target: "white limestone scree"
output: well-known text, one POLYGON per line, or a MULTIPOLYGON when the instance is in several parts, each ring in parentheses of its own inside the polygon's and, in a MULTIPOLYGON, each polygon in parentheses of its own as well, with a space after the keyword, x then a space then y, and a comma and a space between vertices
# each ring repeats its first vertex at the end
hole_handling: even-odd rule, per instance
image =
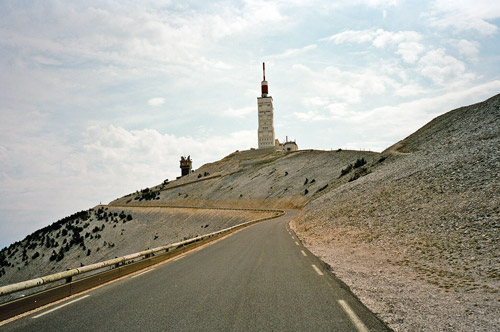
POLYGON ((263 63, 263 80, 261 83, 261 97, 257 97, 258 107, 258 148, 260 149, 271 148, 275 146, 275 136, 273 120, 273 100, 271 96, 268 96, 268 83, 265 77, 265 63, 263 63))

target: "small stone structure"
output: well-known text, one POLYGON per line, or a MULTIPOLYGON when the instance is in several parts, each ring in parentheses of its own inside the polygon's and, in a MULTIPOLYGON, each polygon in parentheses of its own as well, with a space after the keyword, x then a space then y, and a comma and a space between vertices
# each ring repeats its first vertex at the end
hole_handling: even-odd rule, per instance
POLYGON ((286 153, 289 152, 297 151, 298 150, 298 146, 296 143, 296 141, 289 141, 287 136, 285 141, 284 143, 280 143, 279 140, 276 140, 276 150, 281 151, 286 153))
POLYGON ((181 172, 181 177, 187 175, 191 173, 192 167, 192 161, 189 155, 187 158, 183 156, 181 156, 180 164, 181 172))
POLYGON ((283 144, 283 150, 284 152, 288 152, 297 151, 298 150, 298 146, 295 141, 288 141, 283 144))

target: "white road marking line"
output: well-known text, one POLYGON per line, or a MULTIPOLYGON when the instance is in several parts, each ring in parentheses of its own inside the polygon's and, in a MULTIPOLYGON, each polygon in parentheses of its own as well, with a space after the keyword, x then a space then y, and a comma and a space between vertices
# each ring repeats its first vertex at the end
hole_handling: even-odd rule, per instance
POLYGON ((293 235, 292 238, 293 239, 295 239, 293 235))
POLYGON ((342 306, 343 310, 347 313, 352 322, 358 330, 360 332, 369 332, 369 331, 363 323, 350 307, 344 300, 338 300, 338 303, 342 306))
POLYGON ((295 244, 298 246, 299 246, 299 244, 296 240, 295 244))
POLYGON ((316 265, 312 264, 313 269, 315 270, 318 275, 322 276, 323 274, 321 271, 316 265))
POLYGON ((137 274, 131 277, 132 278, 134 278, 144 274, 150 272, 154 270, 154 268, 147 270, 137 274))
POLYGON ((61 305, 50 310, 44 312, 33 317, 31 318, 34 319, 39 318, 49 313, 53 312, 66 306, 81 300, 90 296, 91 295, 86 295, 79 298, 61 305))
POLYGON ((305 250, 301 250, 302 255, 306 257, 308 255, 303 251, 305 250))
POLYGON ((185 255, 181 256, 177 258, 173 259, 173 261, 177 261, 185 257, 185 255))

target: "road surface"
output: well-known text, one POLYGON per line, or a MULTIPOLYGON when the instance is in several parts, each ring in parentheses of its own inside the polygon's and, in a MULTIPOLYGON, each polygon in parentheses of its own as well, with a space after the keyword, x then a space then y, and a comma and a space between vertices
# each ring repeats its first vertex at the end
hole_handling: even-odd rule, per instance
POLYGON ((296 211, 288 211, 285 216, 260 223, 240 231, 221 240, 162 264, 58 303, 1 326, 0 331, 93 331, 319 331, 360 332, 389 330, 324 268, 319 260, 302 246, 288 226, 289 220, 295 216, 296 211))

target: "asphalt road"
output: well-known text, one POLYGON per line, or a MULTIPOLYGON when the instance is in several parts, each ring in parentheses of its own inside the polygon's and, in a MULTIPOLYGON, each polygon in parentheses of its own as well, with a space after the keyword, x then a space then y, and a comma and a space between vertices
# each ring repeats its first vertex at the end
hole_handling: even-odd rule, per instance
POLYGON ((1 326, 0 331, 107 331, 334 331, 345 332, 390 331, 327 271, 322 267, 321 262, 302 246, 288 227, 288 221, 295 215, 296 211, 288 211, 286 216, 257 224, 195 251, 155 267, 87 292, 1 326))

